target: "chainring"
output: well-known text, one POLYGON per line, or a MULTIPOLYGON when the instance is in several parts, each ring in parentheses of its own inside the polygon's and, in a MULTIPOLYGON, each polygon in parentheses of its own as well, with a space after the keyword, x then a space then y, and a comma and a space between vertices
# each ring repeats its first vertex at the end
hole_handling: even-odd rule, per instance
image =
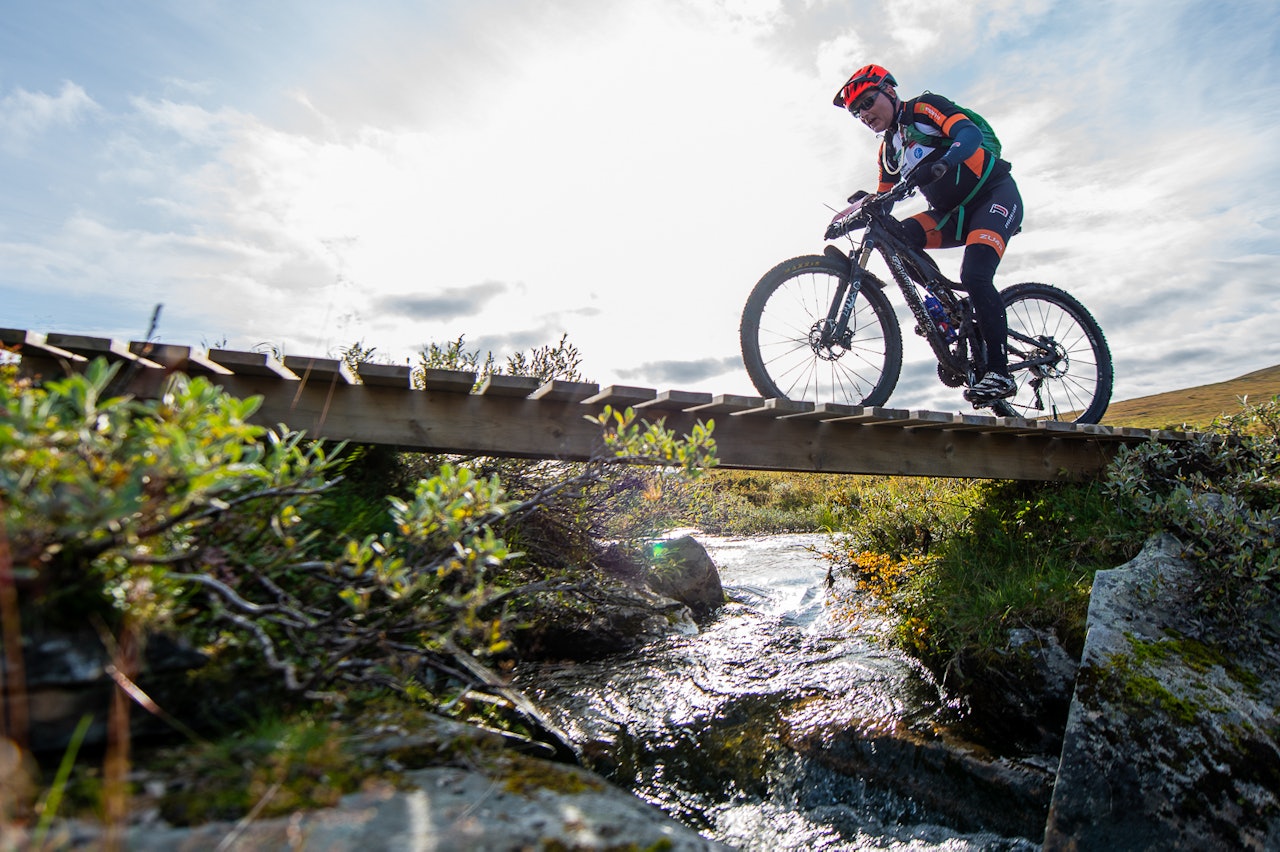
POLYGON ((937 369, 938 376, 944 385, 953 388, 963 386, 966 382, 965 376, 950 369, 939 363, 937 369))

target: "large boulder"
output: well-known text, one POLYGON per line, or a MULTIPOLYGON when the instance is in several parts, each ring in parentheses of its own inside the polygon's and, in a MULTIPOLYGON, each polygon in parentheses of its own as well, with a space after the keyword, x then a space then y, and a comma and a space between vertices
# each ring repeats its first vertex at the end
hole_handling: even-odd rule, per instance
MULTIPOLYGON (((212 823, 187 829, 163 824, 131 826, 120 847, 141 852, 226 848, 249 850, 300 848, 353 852, 412 849, 463 852, 474 850, 572 849, 663 849, 684 852, 710 852, 729 848, 705 838, 646 803, 577 767, 529 762, 498 773, 475 767, 436 767, 406 772, 398 786, 383 782, 342 798, 340 806, 274 818, 212 823)), ((78 821, 55 824, 51 837, 55 848, 102 848, 108 836, 102 825, 78 821)), ((13 840, 22 848, 30 839, 22 829, 13 840)))
POLYGON ((647 577, 648 588, 659 595, 679 601, 687 606, 697 615, 704 615, 724 605, 725 594, 717 567, 701 543, 688 534, 651 542, 648 548, 650 565, 647 577))
POLYGON ((1096 573, 1091 600, 1086 641, 1067 726, 1044 842, 1044 850, 1107 849, 1280 849, 1280 634, 1265 624, 1238 625, 1230 630, 1196 616, 1197 581, 1193 566, 1180 557, 1180 544, 1168 535, 1152 539, 1137 558, 1122 567, 1096 573))

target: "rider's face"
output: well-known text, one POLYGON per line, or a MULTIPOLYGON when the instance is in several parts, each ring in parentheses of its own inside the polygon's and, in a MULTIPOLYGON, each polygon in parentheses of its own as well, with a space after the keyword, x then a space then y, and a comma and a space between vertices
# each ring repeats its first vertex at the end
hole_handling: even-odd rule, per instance
POLYGON ((894 108, 893 101, 885 91, 880 91, 870 107, 860 112, 858 116, 862 122, 874 132, 879 133, 887 129, 892 123, 894 116, 894 108))

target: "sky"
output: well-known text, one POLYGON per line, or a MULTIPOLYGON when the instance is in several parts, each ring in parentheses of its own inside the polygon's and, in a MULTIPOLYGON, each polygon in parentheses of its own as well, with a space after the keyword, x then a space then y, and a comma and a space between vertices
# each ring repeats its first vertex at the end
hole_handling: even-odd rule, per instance
MULTIPOLYGON (((332 357, 357 342, 388 363, 414 362, 425 345, 463 338, 466 348, 498 357, 566 339, 580 351, 582 375, 601 384, 755 395, 739 356, 738 325, 746 297, 762 274, 786 258, 822 252, 825 226, 850 193, 874 187, 877 137, 830 101, 847 76, 869 61, 889 67, 907 97, 928 89, 977 110, 995 126, 1022 192, 1027 215, 997 274, 997 285, 1043 280, 1075 294, 1101 323, 1115 359, 1115 400, 1233 378, 1280 362, 1280 6, 1273 1, 1049 0, 542 0, 0 0, 0 327, 141 340, 157 304, 163 305, 154 337, 166 343, 332 357)), ((969 411, 957 391, 943 386, 896 293, 908 349, 893 408, 969 411)), ((945 271, 958 275, 960 249, 935 253, 945 271)))

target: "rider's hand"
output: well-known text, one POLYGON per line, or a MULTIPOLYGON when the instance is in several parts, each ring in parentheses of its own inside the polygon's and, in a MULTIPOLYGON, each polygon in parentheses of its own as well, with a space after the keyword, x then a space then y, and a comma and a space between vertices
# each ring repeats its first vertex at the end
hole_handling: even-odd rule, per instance
POLYGON ((949 167, 945 162, 937 161, 927 167, 923 166, 916 168, 910 175, 913 185, 917 187, 921 187, 926 186, 940 179, 948 171, 949 167))

